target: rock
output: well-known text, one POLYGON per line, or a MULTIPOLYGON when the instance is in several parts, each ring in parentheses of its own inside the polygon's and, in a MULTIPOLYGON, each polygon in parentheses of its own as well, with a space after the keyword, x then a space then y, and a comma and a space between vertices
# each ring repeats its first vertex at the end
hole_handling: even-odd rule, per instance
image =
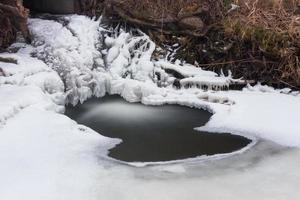
POLYGON ((209 4, 206 2, 204 2, 200 4, 194 3, 185 7, 181 8, 181 9, 178 14, 178 18, 181 19, 185 17, 189 17, 194 15, 198 15, 204 12, 209 12, 210 8, 209 4))
POLYGON ((17 32, 21 32, 23 36, 26 40, 28 42, 30 42, 30 35, 27 26, 27 20, 29 12, 29 10, 23 7, 22 2, 22 0, 0 0, 0 49, 2 49, 6 48, 16 40, 17 32))
POLYGON ((181 84, 179 79, 175 79, 173 83, 173 87, 177 88, 175 89, 180 89, 181 88, 181 84))
POLYGON ((202 20, 200 19, 202 18, 196 17, 190 17, 186 18, 183 18, 183 19, 179 21, 179 27, 183 29, 188 29, 196 31, 200 31, 203 30, 204 26, 205 26, 202 20))
POLYGON ((105 0, 75 0, 75 13, 79 14, 83 14, 91 17, 95 16, 99 17, 101 15, 104 8, 105 2, 105 0))
POLYGON ((2 68, 0 68, 0 76, 5 76, 5 74, 2 68))
POLYGON ((166 33, 178 33, 197 36, 205 34, 208 27, 215 22, 222 16, 224 11, 223 0, 166 0, 162 1, 154 0, 143 1, 131 0, 106 0, 106 9, 110 11, 110 13, 114 13, 118 15, 123 19, 128 22, 142 27, 153 28, 166 33))

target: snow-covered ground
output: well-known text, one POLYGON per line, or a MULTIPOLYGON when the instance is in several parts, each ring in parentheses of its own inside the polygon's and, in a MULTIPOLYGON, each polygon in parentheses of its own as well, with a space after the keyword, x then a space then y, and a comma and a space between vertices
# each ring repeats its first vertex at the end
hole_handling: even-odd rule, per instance
POLYGON ((53 200, 66 199, 107 199, 209 199, 284 199, 295 200, 299 198, 300 173, 296 170, 300 168, 300 125, 298 117, 300 112, 300 94, 286 90, 278 90, 265 86, 246 87, 243 91, 218 91, 236 81, 230 76, 221 75, 195 68, 190 64, 178 62, 170 63, 164 60, 153 61, 151 57, 156 45, 143 33, 106 30, 98 22, 82 16, 65 16, 57 22, 49 20, 31 19, 29 25, 34 41, 32 46, 19 43, 14 44, 11 49, 19 48, 18 52, 0 54, 1 57, 9 57, 17 60, 18 64, 0 63, 1 72, 0 79, 0 200, 27 199, 49 199, 53 200), (77 124, 62 114, 66 103, 78 104, 93 96, 101 97, 107 94, 119 94, 129 102, 141 102, 147 105, 178 104, 198 108, 207 109, 215 114, 206 126, 198 128, 208 131, 227 132, 257 138, 259 143, 246 152, 224 159, 149 166, 138 168, 122 164, 106 157, 107 150, 117 144, 119 140, 106 138, 88 128, 77 124), (184 76, 179 82, 181 89, 173 88, 176 78, 165 71, 171 70, 184 76))

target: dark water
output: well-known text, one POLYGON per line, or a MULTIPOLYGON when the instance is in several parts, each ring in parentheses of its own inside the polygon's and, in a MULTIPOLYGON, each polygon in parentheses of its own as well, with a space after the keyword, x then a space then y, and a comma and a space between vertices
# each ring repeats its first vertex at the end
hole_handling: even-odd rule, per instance
POLYGON ((32 11, 40 12, 44 13, 59 14, 71 14, 75 13, 75 0, 23 0, 24 4, 25 7, 30 9, 32 11))
POLYGON ((147 106, 138 103, 132 104, 125 101, 120 97, 116 96, 107 96, 101 99, 92 99, 76 107, 67 107, 66 111, 66 115, 80 123, 91 128, 105 136, 113 138, 119 138, 124 141, 114 148, 110 150, 109 156, 119 160, 130 162, 147 162, 166 161, 190 158, 202 155, 211 155, 223 153, 229 153, 240 149, 248 145, 251 141, 243 137, 229 134, 217 134, 195 131, 194 128, 206 124, 211 116, 209 112, 202 110, 194 109, 178 106, 168 105, 159 107, 147 106))

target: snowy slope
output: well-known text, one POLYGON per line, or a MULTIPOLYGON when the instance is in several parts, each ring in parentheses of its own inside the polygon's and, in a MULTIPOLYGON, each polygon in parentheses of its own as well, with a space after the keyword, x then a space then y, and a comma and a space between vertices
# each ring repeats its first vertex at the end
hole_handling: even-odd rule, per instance
POLYGON ((34 105, 22 109, 24 110, 7 121, 6 125, 1 129, 0 152, 0 159, 1 163, 0 168, 1 179, 0 198, 5 200, 24 199, 49 199, 53 200, 76 199, 97 199, 99 195, 97 192, 97 182, 98 177, 97 170, 101 169, 98 164, 98 159, 101 155, 105 156, 107 149, 112 147, 111 139, 104 138, 87 128, 79 126, 68 118, 52 111, 46 111, 34 105))
POLYGON ((121 141, 114 139, 110 139, 102 136, 90 129, 79 125, 70 119, 59 113, 63 113, 66 100, 65 85, 57 72, 50 68, 43 62, 30 56, 33 48, 25 45, 17 54, 1 54, 1 57, 7 57, 16 59, 19 64, 4 63, 0 62, 0 67, 4 76, 0 76, 0 163, 0 199, 7 200, 28 199, 49 199, 53 200, 74 199, 98 199, 99 195, 96 183, 99 177, 96 172, 101 168, 98 163, 100 158, 107 159, 107 150, 111 148, 121 141))

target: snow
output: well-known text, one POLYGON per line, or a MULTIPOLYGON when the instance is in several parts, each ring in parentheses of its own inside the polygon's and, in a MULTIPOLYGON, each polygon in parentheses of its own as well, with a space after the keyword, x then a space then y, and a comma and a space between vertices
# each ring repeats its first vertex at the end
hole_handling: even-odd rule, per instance
POLYGON ((145 97, 155 94, 161 94, 164 89, 158 88, 153 84, 148 83, 140 82, 136 80, 126 79, 118 79, 116 80, 111 80, 110 85, 110 90, 108 90, 109 94, 117 94, 121 96, 126 100, 129 102, 139 102, 145 97))
POLYGON ((134 36, 121 30, 120 34, 117 30, 112 36, 106 36, 105 44, 107 45, 108 51, 105 57, 106 62, 108 68, 114 79, 131 76, 130 77, 136 80, 142 81, 146 81, 151 80, 152 75, 153 77, 154 64, 151 60, 151 57, 155 49, 155 44, 151 41, 149 37, 142 33, 136 36, 134 36))
POLYGON ((21 49, 16 53, 1 53, 0 56, 15 58, 19 64, 0 63, 4 76, 0 76, 0 163, 0 199, 8 200, 23 199, 27 200, 44 199, 54 200, 65 199, 131 199, 222 199, 226 200, 245 199, 295 200, 299 198, 298 188, 300 175, 297 171, 300 166, 300 126, 298 118, 300 111, 300 94, 289 89, 278 90, 259 84, 253 87, 249 86, 242 91, 212 91, 213 87, 227 86, 236 80, 229 76, 219 75, 188 64, 179 62, 171 63, 163 59, 154 61, 152 56, 156 46, 148 36, 138 31, 128 32, 121 30, 105 30, 99 26, 100 22, 83 16, 71 15, 61 17, 59 21, 36 19, 29 19, 29 27, 34 39, 33 45, 16 44, 12 45, 21 49), (244 151, 225 155, 226 159, 183 160, 179 162, 157 163, 134 163, 140 168, 121 163, 107 157, 107 151, 121 141, 117 139, 108 139, 88 128, 77 124, 62 114, 65 104, 70 103, 74 105, 81 103, 92 96, 102 97, 107 93, 120 95, 129 102, 141 102, 146 105, 176 104, 207 110, 214 114, 209 123, 199 129, 208 131, 227 132, 253 138, 258 141, 255 146, 250 146, 244 151), (179 89, 172 87, 176 79, 168 70, 175 71, 183 76, 181 84, 212 86, 206 90, 195 87, 190 87, 179 89))
POLYGON ((94 156, 96 151, 99 156, 106 153, 106 149, 111 147, 110 139, 105 138, 98 135, 88 128, 79 126, 74 122, 62 115, 50 111, 46 111, 35 106, 29 106, 9 121, 1 131, 0 152, 1 167, 0 165, 1 180, 0 197, 7 200, 22 199, 55 199, 59 200, 68 199, 97 199, 98 195, 95 181, 97 178, 98 162, 98 158, 94 156))
POLYGON ((221 95, 225 95, 229 98, 236 102, 236 105, 232 106, 224 112, 216 112, 215 114, 206 126, 200 129, 205 130, 213 131, 217 130, 221 132, 228 131, 234 133, 236 132, 253 134, 258 137, 273 141, 284 146, 289 146, 300 147, 300 133, 299 135, 300 126, 297 122, 300 110, 300 97, 296 96, 274 93, 251 92, 245 91, 243 92, 239 92, 221 93, 221 95))
POLYGON ((100 97, 104 95, 105 93, 99 85, 104 85, 101 83, 105 82, 105 77, 102 73, 103 61, 102 56, 99 50, 101 37, 100 32, 99 21, 90 20, 88 17, 74 15, 76 16, 66 16, 61 19, 66 25, 51 20, 31 19, 29 21, 29 25, 30 31, 34 38, 33 44, 35 48, 33 49, 32 53, 42 60, 51 68, 57 72, 65 83, 66 97, 67 103, 71 103, 75 105, 79 102, 83 102, 93 95, 100 97))
POLYGON ((60 113, 64 113, 64 106, 66 101, 63 81, 56 72, 41 61, 35 58, 30 57, 27 50, 22 49, 19 53, 13 54, 2 54, 0 56, 14 58, 18 60, 18 64, 0 63, 0 67, 3 71, 5 76, 0 76, 0 134, 1 138, 0 143, 0 174, 1 178, 0 183, 0 199, 12 200, 23 199, 44 199, 57 200, 62 199, 98 199, 99 195, 97 188, 99 178, 97 171, 102 169, 99 165, 99 159, 107 159, 108 150, 121 141, 117 139, 110 139, 102 136, 87 127, 83 127, 60 113))
POLYGON ((51 107, 54 111, 55 110, 59 108, 41 91, 41 89, 35 86, 22 86, 24 87, 9 85, 0 86, 1 101, 0 104, 0 124, 5 124, 8 119, 14 117, 14 115, 21 111, 23 109, 29 106, 36 104, 45 109, 50 109, 51 107))
POLYGON ((175 64, 170 63, 165 61, 160 61, 156 63, 164 69, 174 70, 175 71, 181 74, 185 77, 189 77, 202 76, 214 77, 218 75, 217 74, 213 72, 209 71, 205 71, 200 68, 189 64, 184 64, 182 67, 178 62, 175 64))
MULTIPOLYGON (((202 176, 195 178, 192 173, 193 178, 176 178, 160 181, 151 179, 146 181, 141 184, 139 180, 133 181, 132 185, 136 185, 135 189, 129 189, 125 195, 113 189, 120 196, 114 196, 126 199, 151 199, 154 193, 156 199, 193 199, 197 198, 206 199, 241 199, 239 198, 248 199, 298 199, 297 186, 293 184, 292 180, 296 181, 299 175, 289 171, 283 176, 281 175, 282 170, 297 169, 288 167, 291 164, 299 167, 299 159, 294 157, 293 158, 286 156, 278 156, 278 157, 266 160, 250 169, 238 170, 234 170, 225 175, 211 176, 202 176)), ((214 166, 210 169, 215 173, 214 166)), ((198 170, 203 170, 203 168, 198 168, 198 170)), ((118 186, 119 185, 118 182, 114 182, 118 186)))

